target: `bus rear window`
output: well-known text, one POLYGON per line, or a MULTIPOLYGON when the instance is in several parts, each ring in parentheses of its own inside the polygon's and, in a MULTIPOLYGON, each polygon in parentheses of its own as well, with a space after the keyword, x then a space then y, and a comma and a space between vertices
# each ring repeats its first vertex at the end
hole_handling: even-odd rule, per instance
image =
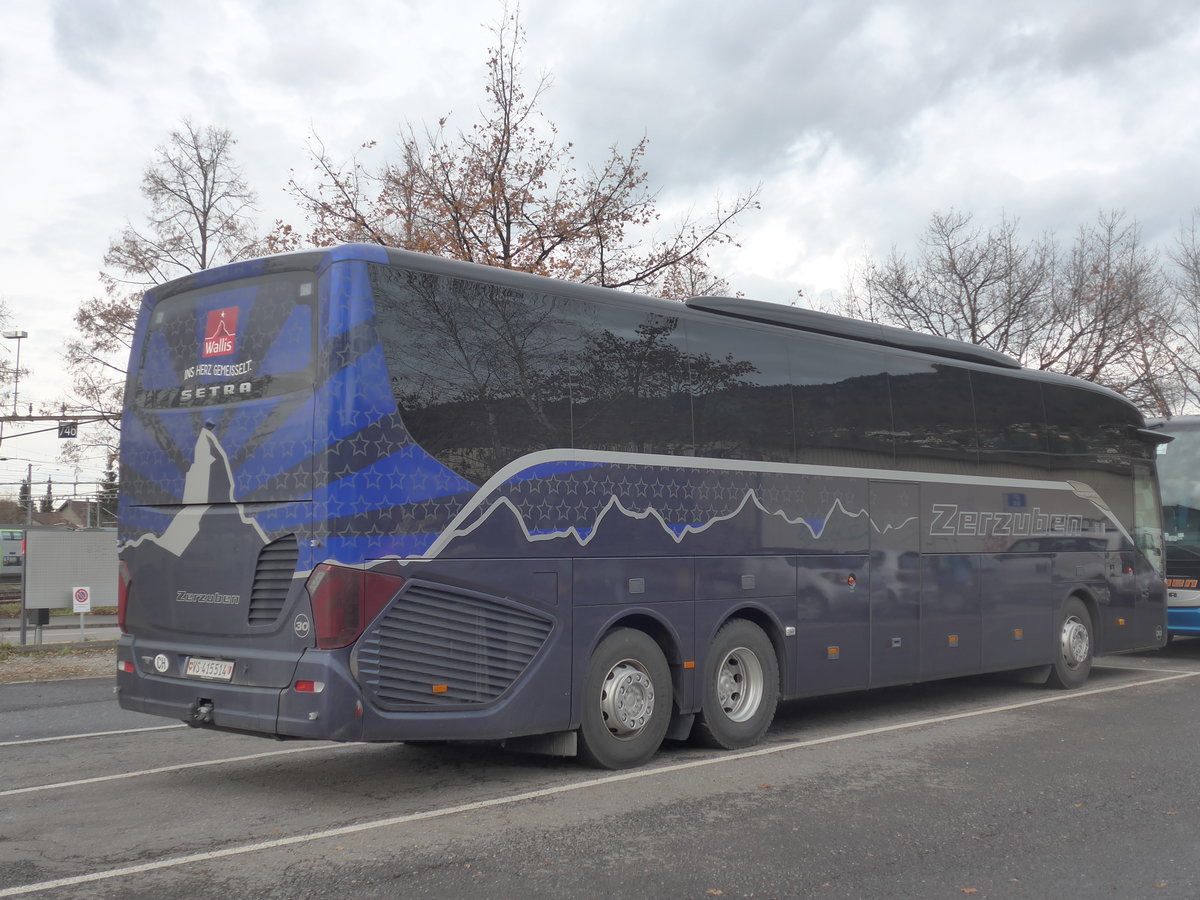
POLYGON ((198 407, 275 396, 312 387, 313 378, 314 298, 316 285, 310 272, 291 272, 241 280, 185 292, 166 298, 153 309, 136 377, 133 403, 142 408, 198 407))

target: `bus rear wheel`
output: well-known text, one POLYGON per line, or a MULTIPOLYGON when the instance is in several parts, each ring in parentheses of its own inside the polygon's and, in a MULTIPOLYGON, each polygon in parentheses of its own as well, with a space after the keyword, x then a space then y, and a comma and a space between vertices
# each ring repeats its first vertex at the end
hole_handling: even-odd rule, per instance
POLYGON ((761 628, 747 620, 732 620, 718 631, 707 652, 703 676, 701 712, 694 733, 695 739, 704 745, 721 749, 742 749, 758 742, 772 722, 778 702, 779 688, 778 663, 773 646, 761 628))
POLYGON ((591 765, 607 769, 632 768, 647 762, 660 747, 671 719, 673 695, 670 669, 658 644, 645 633, 632 629, 619 629, 606 637, 592 655, 585 678, 580 733, 580 756, 591 765))
POLYGON ((1059 615, 1057 635, 1057 653, 1048 682, 1050 686, 1061 689, 1074 689, 1084 684, 1090 673, 1094 650, 1094 635, 1091 616, 1083 602, 1073 596, 1067 601, 1059 615))

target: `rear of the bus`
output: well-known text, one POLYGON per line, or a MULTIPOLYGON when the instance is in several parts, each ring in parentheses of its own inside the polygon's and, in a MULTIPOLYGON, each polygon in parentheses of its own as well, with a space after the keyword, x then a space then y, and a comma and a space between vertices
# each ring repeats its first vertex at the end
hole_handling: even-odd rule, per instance
POLYGON ((120 532, 120 617, 123 630, 118 659, 118 687, 121 706, 216 728, 272 735, 336 737, 303 703, 287 705, 294 693, 324 689, 317 678, 298 685, 297 666, 305 651, 316 646, 311 605, 302 575, 308 565, 314 506, 314 413, 320 328, 318 254, 302 254, 210 270, 153 290, 145 299, 135 333, 122 426, 120 532))

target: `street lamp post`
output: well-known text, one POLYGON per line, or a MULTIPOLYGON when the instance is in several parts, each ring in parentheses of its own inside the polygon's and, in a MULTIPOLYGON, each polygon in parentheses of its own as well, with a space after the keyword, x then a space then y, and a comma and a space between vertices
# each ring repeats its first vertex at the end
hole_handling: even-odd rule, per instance
POLYGON ((21 341, 28 336, 28 332, 24 330, 11 330, 3 332, 3 338, 16 340, 17 344, 16 355, 16 364, 14 370, 13 417, 17 415, 18 393, 20 370, 20 359, 21 341))

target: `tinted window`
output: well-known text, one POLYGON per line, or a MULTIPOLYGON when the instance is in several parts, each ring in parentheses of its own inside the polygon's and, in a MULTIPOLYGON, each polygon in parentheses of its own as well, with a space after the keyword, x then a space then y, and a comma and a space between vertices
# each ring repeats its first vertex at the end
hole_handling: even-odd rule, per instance
POLYGON ((426 450, 455 471, 478 485, 512 459, 540 449, 571 446, 570 359, 579 334, 563 299, 545 295, 532 295, 505 287, 385 267, 371 267, 379 327, 396 400, 408 430, 426 450))
POLYGON ((1139 413, 1124 400, 1084 388, 1075 388, 1068 385, 1046 384, 1043 389, 1050 452, 1054 464, 1060 467, 1109 471, 1130 471, 1133 461, 1150 459, 1151 454, 1149 445, 1137 439, 1134 430, 1143 424, 1139 413))
POLYGON ((280 273, 179 293, 160 302, 152 313, 136 378, 134 403, 149 408, 206 406, 281 394, 312 387, 313 329, 313 277, 307 273, 280 273))
POLYGON ((679 318, 632 309, 604 307, 580 301, 575 307, 582 333, 572 358, 572 406, 574 447, 626 452, 692 455, 693 448, 690 394, 690 362, 679 318))
POLYGON ((926 363, 916 360, 892 358, 891 382, 897 463, 898 468, 920 471, 974 471, 978 456, 970 377, 965 369, 939 363, 926 363))
POLYGON ((973 370, 970 375, 975 406, 980 458, 993 474, 1004 476, 1018 476, 1026 473, 1020 470, 1032 467, 1044 470, 1046 446, 1045 422, 1040 383, 1013 376, 973 370))
POLYGON ((687 328, 696 440, 696 454, 700 456, 790 462, 794 460, 791 393, 787 345, 782 337, 762 329, 729 324, 689 321, 687 328))
POLYGON ((892 415, 885 357, 881 351, 858 344, 799 333, 789 341, 790 367, 792 372, 797 455, 798 462, 829 465, 891 467, 893 463, 892 415))

